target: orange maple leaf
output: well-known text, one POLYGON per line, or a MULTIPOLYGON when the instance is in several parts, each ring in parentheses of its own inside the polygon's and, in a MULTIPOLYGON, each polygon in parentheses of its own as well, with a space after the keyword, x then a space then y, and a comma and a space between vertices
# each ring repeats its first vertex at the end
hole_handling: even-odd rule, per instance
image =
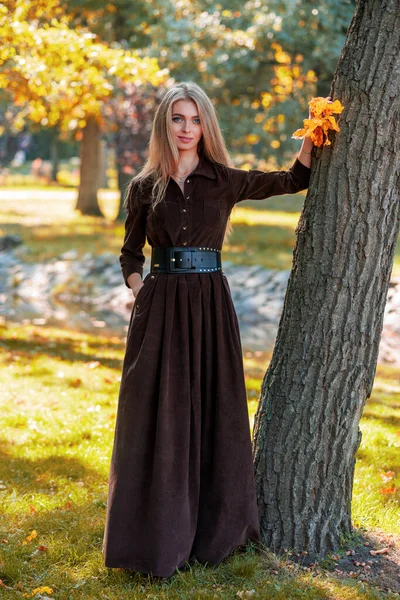
POLYGON ((332 113, 339 114, 343 111, 344 107, 338 99, 333 102, 329 102, 327 98, 321 97, 314 97, 309 101, 310 113, 313 117, 303 120, 304 128, 296 130, 291 137, 295 139, 302 139, 305 137, 310 137, 314 144, 319 147, 323 145, 332 145, 328 137, 328 131, 333 130, 339 132, 340 129, 332 113))
POLYGON ((380 491, 381 494, 394 494, 396 490, 396 488, 394 487, 387 487, 385 488, 381 488, 380 491))

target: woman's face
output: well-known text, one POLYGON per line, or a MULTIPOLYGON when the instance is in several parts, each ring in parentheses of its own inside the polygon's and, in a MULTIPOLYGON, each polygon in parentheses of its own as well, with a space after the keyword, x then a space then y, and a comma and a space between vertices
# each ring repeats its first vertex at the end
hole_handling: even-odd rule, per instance
POLYGON ((196 103, 191 100, 178 100, 173 103, 172 108, 172 115, 171 130, 175 141, 179 150, 187 150, 195 148, 200 140, 202 135, 202 129, 196 103))

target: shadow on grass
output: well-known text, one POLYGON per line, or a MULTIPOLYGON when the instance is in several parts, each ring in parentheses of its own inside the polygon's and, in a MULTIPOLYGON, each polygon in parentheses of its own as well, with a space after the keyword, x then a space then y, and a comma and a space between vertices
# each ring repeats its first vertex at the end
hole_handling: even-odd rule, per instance
MULTIPOLYGON (((77 481, 82 482, 91 487, 104 483, 104 477, 94 469, 75 457, 67 457, 54 454, 48 457, 34 459, 18 456, 14 453, 15 446, 6 439, 0 439, 0 479, 10 488, 14 488, 20 493, 53 493, 57 486, 57 478, 67 479, 71 482, 77 481)), ((68 439, 62 438, 62 446, 68 446, 68 439)), ((21 451, 21 447, 17 447, 17 451, 21 451)))
MULTIPOLYGON (((90 342, 88 352, 83 351, 78 349, 80 342, 71 338, 62 340, 44 341, 42 337, 33 335, 30 340, 24 339, 3 339, 0 346, 20 357, 20 365, 24 360, 27 365, 31 362, 33 357, 45 355, 53 358, 65 360, 72 362, 79 362, 86 363, 96 361, 100 362, 104 366, 120 371, 122 367, 122 359, 107 357, 103 356, 101 352, 97 353, 89 350, 96 349, 107 350, 111 348, 114 350, 123 352, 125 348, 125 342, 114 342, 101 340, 90 342)), ((40 378, 43 374, 39 369, 37 374, 40 378)), ((30 375, 34 376, 36 374, 33 369, 30 375)))
MULTIPOLYGON (((366 420, 375 420, 381 423, 389 426, 400 427, 400 417, 393 415, 381 415, 365 410, 363 413, 362 418, 366 420)), ((395 406, 392 407, 399 409, 399 405, 395 406)), ((376 400, 373 401, 376 402, 376 400)), ((387 406, 387 404, 384 405, 387 406)))

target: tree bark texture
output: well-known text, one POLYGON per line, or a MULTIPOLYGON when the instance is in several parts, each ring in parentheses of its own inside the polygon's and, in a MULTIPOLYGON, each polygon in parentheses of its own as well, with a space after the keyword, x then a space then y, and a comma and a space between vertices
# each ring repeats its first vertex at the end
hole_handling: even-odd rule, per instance
POLYGON ((82 131, 82 137, 80 151, 81 164, 80 167, 80 183, 77 203, 76 208, 84 215, 102 216, 99 206, 97 196, 99 177, 100 153, 100 147, 99 126, 95 116, 89 116, 86 125, 82 131))
POLYGON ((338 548, 351 532, 351 503, 355 457, 361 438, 359 423, 366 400, 371 394, 376 368, 384 312, 400 221, 400 0, 360 0, 348 30, 347 38, 334 76, 330 94, 332 100, 339 99, 345 108, 338 120, 341 133, 329 132, 332 145, 313 149, 311 179, 297 230, 292 266, 272 359, 263 381, 254 425, 253 450, 257 493, 263 542, 276 553, 286 549, 307 550, 310 555, 319 556, 338 548))

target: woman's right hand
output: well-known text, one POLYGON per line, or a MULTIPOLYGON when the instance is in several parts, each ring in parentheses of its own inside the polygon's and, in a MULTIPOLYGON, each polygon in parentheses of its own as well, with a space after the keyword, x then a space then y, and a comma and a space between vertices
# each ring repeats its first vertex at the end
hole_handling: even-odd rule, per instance
POLYGON ((139 287, 135 287, 132 291, 135 301, 136 299, 136 298, 140 290, 143 286, 144 284, 142 283, 139 287))
POLYGON ((135 273, 130 274, 127 280, 129 286, 135 299, 144 283, 143 284, 142 278, 140 274, 135 272, 135 273))

